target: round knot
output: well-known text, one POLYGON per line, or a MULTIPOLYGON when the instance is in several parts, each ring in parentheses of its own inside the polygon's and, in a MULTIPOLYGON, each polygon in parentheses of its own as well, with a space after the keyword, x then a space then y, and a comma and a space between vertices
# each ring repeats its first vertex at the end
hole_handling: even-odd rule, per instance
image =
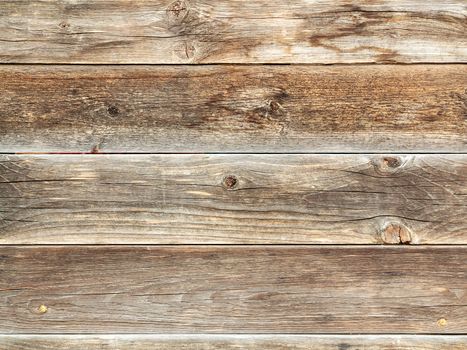
POLYGON ((396 156, 385 156, 381 158, 374 158, 372 161, 374 167, 376 172, 382 175, 389 175, 400 172, 403 167, 403 161, 400 157, 396 156))
POLYGON ((176 0, 169 5, 167 9, 167 14, 169 18, 175 21, 179 21, 184 19, 187 16, 188 12, 188 6, 186 2, 182 0, 176 0))
POLYGON ((114 106, 111 106, 107 108, 108 113, 112 116, 114 117, 118 115, 119 114, 119 110, 118 107, 114 106))
POLYGON ((222 183, 225 188, 230 190, 235 188, 238 184, 238 179, 233 175, 229 175, 224 178, 222 183))

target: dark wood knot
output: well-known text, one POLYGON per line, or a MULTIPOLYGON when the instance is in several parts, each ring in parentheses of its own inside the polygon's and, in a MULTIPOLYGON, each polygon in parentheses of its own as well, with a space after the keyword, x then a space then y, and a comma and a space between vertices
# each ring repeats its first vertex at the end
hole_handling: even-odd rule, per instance
POLYGON ((119 110, 118 107, 114 106, 111 106, 107 108, 108 113, 112 116, 114 117, 118 115, 119 114, 119 110))
POLYGON ((396 168, 402 165, 402 161, 397 157, 388 156, 383 158, 383 164, 388 167, 392 168, 396 168))
POLYGON ((373 165, 376 172, 384 176, 389 176, 401 172, 404 166, 404 162, 402 158, 398 156, 386 156, 382 157, 377 157, 372 160, 373 165))
POLYGON ((231 190, 232 189, 236 188, 236 187, 238 184, 238 180, 236 176, 232 175, 229 175, 224 178, 222 183, 224 188, 231 190))

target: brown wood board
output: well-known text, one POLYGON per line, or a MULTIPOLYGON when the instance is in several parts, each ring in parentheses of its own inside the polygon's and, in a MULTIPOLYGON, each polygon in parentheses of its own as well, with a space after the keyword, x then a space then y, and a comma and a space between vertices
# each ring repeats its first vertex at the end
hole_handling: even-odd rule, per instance
POLYGON ((467 278, 466 271, 467 247, 410 247, 404 246, 382 247, 354 246, 340 247, 314 246, 215 246, 78 246, 2 247, 0 265, 0 299, 0 333, 279 333, 433 333, 456 334, 465 332, 467 325, 467 278))
POLYGON ((404 66, 397 65, 371 66, 210 66, 21 66, 2 65, 0 69, 0 151, 5 152, 202 152, 272 152, 312 153, 317 152, 444 152, 459 153, 467 151, 467 65, 426 65, 404 66))

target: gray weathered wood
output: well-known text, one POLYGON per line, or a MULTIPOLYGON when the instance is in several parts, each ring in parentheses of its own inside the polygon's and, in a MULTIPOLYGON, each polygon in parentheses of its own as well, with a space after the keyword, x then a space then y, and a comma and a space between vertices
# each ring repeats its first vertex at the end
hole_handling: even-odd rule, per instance
POLYGON ((221 350, 239 350, 243 349, 256 350, 375 350, 466 350, 467 336, 399 336, 370 336, 349 336, 321 335, 317 336, 307 335, 126 335, 109 335, 105 336, 87 335, 29 335, 23 336, 19 335, 11 336, 0 336, 0 350, 123 350, 221 350))
POLYGON ((164 244, 243 243, 307 243, 350 244, 361 243, 467 244, 467 155, 247 155, 0 155, 0 244, 44 244, 151 243, 164 244))
POLYGON ((309 0, 270 1, 262 0, 245 1, 241 0, 149 0, 141 1, 119 0, 70 0, 54 1, 11 0, 0 2, 0 62, 43 63, 211 63, 215 62, 246 63, 268 62, 295 63, 413 62, 467 62, 467 6, 464 0, 433 0, 429 1, 411 0, 354 1, 346 0, 331 1, 309 0))
POLYGON ((128 66, 120 67, 98 66, 7 66, 0 66, 0 152, 278 152, 467 152, 467 65, 365 66, 176 66, 128 66))
POLYGON ((466 273, 467 247, 357 246, 337 247, 317 246, 210 246, 2 246, 0 252, 0 333, 248 333, 435 333, 452 334, 463 333, 467 328, 467 277, 466 273))

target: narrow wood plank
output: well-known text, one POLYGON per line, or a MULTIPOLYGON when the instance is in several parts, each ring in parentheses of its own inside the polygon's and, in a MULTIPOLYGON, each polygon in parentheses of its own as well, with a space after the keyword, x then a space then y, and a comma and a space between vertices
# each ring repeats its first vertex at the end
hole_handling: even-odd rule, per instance
POLYGON ((308 335, 127 335, 90 336, 86 335, 28 335, 24 336, 16 335, 14 336, 0 336, 0 350, 137 350, 152 350, 156 349, 165 350, 237 350, 241 349, 258 350, 284 350, 288 349, 301 350, 435 350, 465 350, 467 342, 467 336, 405 336, 401 335, 393 336, 345 336, 323 335, 316 336, 308 335))
POLYGON ((467 244, 467 155, 286 155, 0 155, 0 244, 85 244, 154 243, 158 244, 249 243, 288 243, 365 244, 369 243, 446 244, 467 244))
POLYGON ((2 246, 1 250, 0 273, 0 333, 271 333, 428 333, 459 334, 467 329, 467 247, 435 247, 302 246, 2 246))
POLYGON ((176 66, 125 66, 121 67, 85 66, 0 66, 0 152, 343 152, 467 152, 467 65, 367 66, 176 66))
POLYGON ((235 63, 344 63, 367 62, 467 62, 467 7, 464 0, 434 0, 427 2, 416 0, 353 1, 349 0, 328 1, 312 0, 267 1, 263 0, 246 1, 238 0, 148 0, 140 1, 118 0, 73 0, 51 1, 11 0, 0 2, 0 62, 45 63, 214 63, 222 62, 235 63))

